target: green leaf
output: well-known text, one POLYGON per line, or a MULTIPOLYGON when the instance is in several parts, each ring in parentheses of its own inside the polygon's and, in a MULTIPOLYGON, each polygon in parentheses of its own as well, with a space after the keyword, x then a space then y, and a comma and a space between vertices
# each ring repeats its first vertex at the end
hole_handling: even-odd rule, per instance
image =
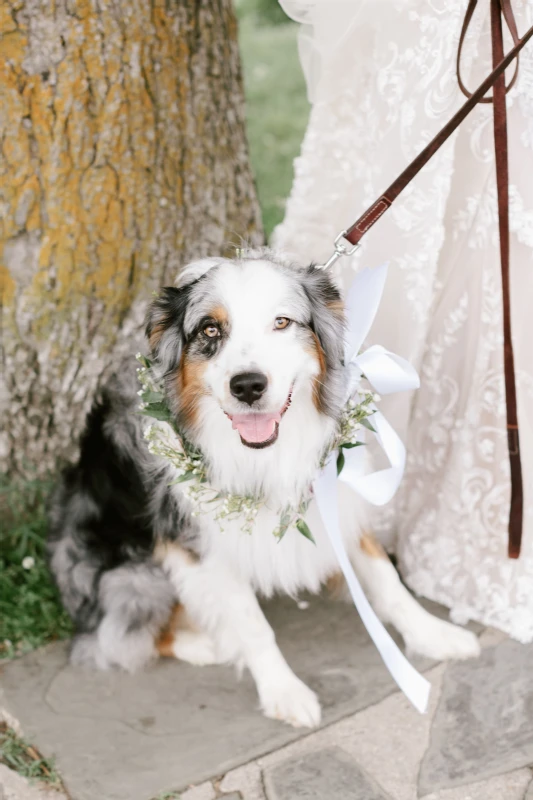
POLYGON ((307 512, 309 506, 311 501, 310 498, 308 499, 304 499, 302 500, 298 509, 299 513, 303 515, 307 512))
POLYGON ((307 524, 304 520, 300 518, 300 519, 296 520, 295 526, 304 537, 308 539, 316 545, 314 538, 307 524))
POLYGON ((361 423, 364 427, 373 432, 376 433, 376 431, 369 421, 368 418, 362 418, 361 423))
POLYGON ((338 476, 341 472, 345 464, 345 458, 344 454, 340 448, 339 453, 337 459, 337 474, 338 476))
MULTIPOLYGON (((206 502, 211 503, 212 503, 216 502, 222 498, 223 497, 223 493, 219 492, 211 499, 206 502)), ((204 480, 202 482, 204 483, 208 481, 204 480)))
POLYGON ((159 401, 157 402, 151 402, 148 410, 159 412, 165 412, 170 415, 170 411, 165 401, 159 401))
POLYGON ((171 418, 169 414, 158 410, 152 411, 148 409, 142 409, 139 413, 146 416, 153 418, 159 421, 167 422, 171 423, 171 418))
POLYGON ((342 443, 340 445, 341 448, 347 449, 351 449, 359 446, 363 446, 366 444, 363 442, 359 442, 359 441, 354 443, 350 442, 342 443))
POLYGON ((144 355, 140 354, 137 359, 141 365, 147 369, 151 368, 152 364, 148 358, 144 355))
POLYGON ((275 534, 277 539, 279 543, 285 535, 288 529, 288 526, 280 526, 275 534))
POLYGON ((192 471, 188 471, 183 474, 167 485, 171 486, 182 483, 193 479, 195 476, 192 471))
POLYGON ((169 422, 172 418, 171 414, 167 406, 164 402, 150 404, 148 408, 141 410, 141 413, 147 416, 149 416, 161 421, 169 422))
POLYGON ((150 404, 158 403, 159 404, 164 403, 164 396, 161 392, 157 392, 146 390, 141 396, 142 402, 150 404))

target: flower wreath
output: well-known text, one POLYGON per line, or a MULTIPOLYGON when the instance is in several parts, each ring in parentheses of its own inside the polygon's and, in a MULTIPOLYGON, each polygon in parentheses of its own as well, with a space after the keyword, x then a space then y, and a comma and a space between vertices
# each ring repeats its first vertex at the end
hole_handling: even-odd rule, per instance
MULTIPOLYGON (((144 433, 149 452, 166 460, 175 468, 178 477, 169 485, 184 484, 183 491, 193 506, 193 516, 215 511, 214 516, 223 531, 223 522, 242 518, 242 530, 251 534, 257 513, 268 504, 262 495, 244 495, 218 490, 209 485, 209 466, 203 453, 189 441, 177 425, 166 401, 162 379, 155 376, 152 362, 145 356, 139 353, 136 357, 141 366, 136 369, 142 387, 137 394, 141 397, 140 412, 157 421, 147 427, 144 433)), ((358 440, 358 433, 363 426, 375 432, 368 418, 376 412, 375 404, 380 397, 370 390, 353 394, 344 407, 339 420, 336 433, 317 465, 317 470, 323 468, 332 452, 337 451, 337 474, 341 473, 345 463, 344 451, 363 445, 362 441, 358 440)), ((314 542, 312 534, 304 519, 312 494, 311 487, 297 506, 287 506, 281 511, 278 524, 273 531, 275 537, 280 541, 290 527, 294 527, 304 536, 314 542)))

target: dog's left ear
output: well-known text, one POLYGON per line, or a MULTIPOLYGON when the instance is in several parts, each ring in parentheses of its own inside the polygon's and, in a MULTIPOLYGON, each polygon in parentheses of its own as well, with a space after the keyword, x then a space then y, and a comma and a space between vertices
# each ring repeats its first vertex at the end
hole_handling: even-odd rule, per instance
POLYGON ((192 284, 190 283, 179 288, 173 287, 166 287, 160 290, 158 298, 152 302, 149 308, 146 321, 146 333, 152 358, 162 369, 165 374, 173 370, 178 366, 186 339, 184 327, 185 316, 190 297, 192 284))
POLYGON ((318 399, 321 410, 333 416, 337 416, 344 399, 344 371, 343 366, 345 334, 345 320, 344 307, 339 290, 329 276, 324 270, 311 266, 304 273, 302 284, 311 308, 311 317, 310 326, 320 346, 325 372, 318 386, 318 399))

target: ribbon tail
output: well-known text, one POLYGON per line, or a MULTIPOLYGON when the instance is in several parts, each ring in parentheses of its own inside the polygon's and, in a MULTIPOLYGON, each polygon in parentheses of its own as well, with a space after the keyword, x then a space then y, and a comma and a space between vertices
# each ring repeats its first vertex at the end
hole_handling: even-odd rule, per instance
POLYGON ((369 603, 353 570, 345 549, 339 524, 337 500, 337 477, 334 457, 330 459, 313 485, 314 493, 320 515, 340 566, 348 585, 354 603, 367 630, 391 675, 399 687, 417 710, 421 713, 426 713, 431 685, 409 662, 379 620, 369 603))

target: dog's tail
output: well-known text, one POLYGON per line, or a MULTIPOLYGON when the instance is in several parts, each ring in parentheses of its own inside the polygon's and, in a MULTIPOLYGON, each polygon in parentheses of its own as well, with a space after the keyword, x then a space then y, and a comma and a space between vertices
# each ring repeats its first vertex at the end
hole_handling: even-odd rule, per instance
POLYGON ((150 561, 128 561, 117 567, 109 569, 70 533, 49 541, 50 565, 65 607, 74 621, 78 634, 74 639, 71 652, 71 661, 76 664, 101 669, 117 666, 132 672, 142 667, 157 654, 155 641, 168 620, 175 600, 174 590, 161 569, 150 561))
POLYGON ((48 548, 50 566, 66 609, 74 621, 78 634, 72 649, 72 661, 104 668, 117 665, 133 672, 156 654, 154 639, 167 622, 175 599, 172 587, 162 571, 151 559, 154 537, 148 513, 150 489, 142 470, 143 457, 138 416, 130 411, 136 407, 134 390, 116 379, 99 397, 91 410, 81 442, 79 463, 65 471, 49 505, 49 531, 48 548))
MULTIPOLYGON (((71 493, 67 488, 68 478, 66 476, 52 500, 50 515, 51 530, 48 545, 49 563, 64 605, 74 622, 78 633, 73 642, 71 657, 73 663, 105 669, 116 665, 130 671, 135 671, 157 654, 154 641, 169 618, 175 599, 173 588, 161 569, 151 561, 149 554, 135 553, 131 559, 120 560, 99 542, 93 542, 87 521, 89 499, 78 491, 71 493)), ((112 537, 114 531, 106 530, 103 523, 101 534, 112 537)))
POLYGON ((152 564, 136 564, 130 563, 104 573, 99 584, 98 596, 102 617, 96 629, 90 633, 81 633, 74 640, 71 653, 71 660, 74 664, 104 669, 119 667, 131 672, 138 670, 157 655, 156 640, 169 619, 175 600, 171 585, 160 569, 152 564))

